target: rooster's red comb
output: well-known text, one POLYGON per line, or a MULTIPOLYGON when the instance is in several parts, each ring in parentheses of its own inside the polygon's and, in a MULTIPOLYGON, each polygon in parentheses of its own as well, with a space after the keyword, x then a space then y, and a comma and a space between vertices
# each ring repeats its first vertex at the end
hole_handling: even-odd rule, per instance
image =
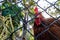
POLYGON ((37 15, 38 14, 38 10, 37 5, 34 9, 34 11, 37 15))

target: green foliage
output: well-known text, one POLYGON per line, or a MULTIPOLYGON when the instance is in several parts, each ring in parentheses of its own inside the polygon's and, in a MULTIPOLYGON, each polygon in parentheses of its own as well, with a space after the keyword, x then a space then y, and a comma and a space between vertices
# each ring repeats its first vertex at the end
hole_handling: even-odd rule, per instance
POLYGON ((20 11, 21 13, 21 8, 14 4, 14 5, 10 3, 9 4, 7 3, 3 3, 2 8, 2 16, 6 16, 10 14, 12 16, 13 16, 18 12, 20 11))
POLYGON ((33 1, 31 0, 29 2, 30 5, 35 5, 33 1))
POLYGON ((21 12, 21 7, 18 7, 18 5, 9 3, 10 2, 4 2, 2 5, 1 10, 2 8, 2 16, 6 16, 5 17, 7 16, 8 18, 8 15, 12 15, 10 16, 13 17, 12 20, 13 18, 13 22, 14 26, 18 25, 16 24, 19 23, 20 19, 23 18, 23 14, 21 12))
MULTIPOLYGON (((20 24, 20 19, 24 18, 23 17, 22 10, 21 12, 22 7, 18 7, 16 4, 12 4, 9 2, 7 2, 5 1, 0 8, 1 8, 2 12, 2 17, 4 18, 1 18, 0 23, 1 24, 0 27, 0 40, 5 40, 8 36, 9 38, 10 33, 11 33, 15 30, 17 29, 15 28, 18 28, 20 24), (3 21, 2 22, 2 20, 3 20, 3 21), (4 30, 5 30, 5 31, 4 32, 4 30), (5 34, 4 35, 4 33, 5 33, 5 34)), ((14 38, 15 35, 13 35, 13 39, 15 39, 15 36, 14 38)), ((1 16, 0 15, 0 17, 1 17, 1 16)))
POLYGON ((0 30, 0 40, 5 40, 10 34, 10 33, 14 31, 13 24, 12 23, 12 19, 10 17, 6 17, 0 16, 0 25, 1 23, 0 30), (9 19, 9 20, 8 21, 8 19, 9 19), (11 29, 10 30, 10 28, 11 28, 11 29))
MULTIPOLYGON (((20 7, 19 7, 15 4, 13 4, 9 2, 6 0, 2 5, 0 8, 1 8, 2 12, 2 17, 3 17, 1 21, 0 19, 0 38, 1 40, 5 40, 5 38, 9 37, 10 33, 11 33, 15 30, 17 29, 15 28, 19 28, 17 27, 22 26, 20 24, 20 20, 24 18, 23 17, 26 15, 24 13, 26 12, 22 12, 22 9, 24 8, 20 7), (3 20, 3 21, 2 22, 2 20, 3 20), (5 31, 4 32, 4 30, 5 30, 5 31), (5 33, 5 34, 4 35, 4 33, 5 33)), ((32 6, 29 8, 28 8, 31 13, 29 13, 29 15, 32 19, 34 12, 34 8, 33 10, 34 4, 35 3, 31 1, 33 0, 29 0, 28 3, 28 5, 26 4, 27 2, 27 0, 23 0, 23 4, 25 4, 25 6, 29 7, 27 6, 32 6)), ((30 36, 30 40, 33 40, 33 38, 34 37, 30 36)), ((15 0, 12 1, 15 2, 15 0)), ((26 10, 25 9, 25 11, 26 11, 26 10)), ((32 23, 32 22, 31 21, 31 23, 32 23)), ((22 31, 22 30, 21 29, 21 31, 22 31)), ((14 38, 14 37, 13 36, 13 38, 14 38)))
POLYGON ((12 0, 12 2, 16 2, 16 0, 12 0))
POLYGON ((24 5, 26 2, 26 0, 23 0, 24 5))
POLYGON ((57 4, 57 6, 60 6, 60 1, 58 1, 57 4))
POLYGON ((60 0, 57 0, 59 1, 60 1, 60 0))

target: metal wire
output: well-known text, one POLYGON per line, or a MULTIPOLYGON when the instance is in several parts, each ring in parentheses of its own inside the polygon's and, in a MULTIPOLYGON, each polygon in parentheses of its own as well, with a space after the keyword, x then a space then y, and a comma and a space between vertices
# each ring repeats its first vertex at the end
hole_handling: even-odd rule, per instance
MULTIPOLYGON (((42 24, 45 28, 45 30, 38 34, 35 38, 37 40, 37 38, 47 31, 49 30, 50 26, 54 24, 56 21, 59 25, 60 23, 58 19, 60 18, 60 16, 56 18, 55 18, 47 12, 47 9, 52 7, 53 5, 59 12, 60 10, 60 8, 59 10, 56 6, 55 7, 57 0, 54 4, 49 2, 50 1, 45 0, 46 2, 50 4, 50 6, 45 9, 44 9, 38 5, 38 3, 40 0, 39 0, 36 2, 33 0, 32 0, 36 5, 37 3, 37 6, 43 10, 42 12, 46 12, 46 14, 47 14, 55 20, 50 24, 47 26, 46 25, 42 23, 42 24)), ((20 1, 14 4, 16 4, 21 3, 24 7, 23 11, 24 10, 28 10, 30 14, 31 13, 32 14, 29 10, 29 8, 33 5, 31 5, 27 7, 26 8, 25 4, 22 3, 22 0, 20 1)), ((12 34, 19 30, 23 28, 24 27, 19 27, 21 28, 18 28, 12 32, 8 38, 5 39, 8 40, 10 38, 12 37, 10 36, 14 35, 12 34)), ((35 19, 39 14, 37 15, 35 15, 37 16, 33 15, 34 17, 30 20, 23 23, 26 24, 31 21, 35 19)), ((34 36, 29 30, 25 29, 28 33, 30 33, 34 38, 34 36)), ((49 32, 51 34, 58 40, 59 40, 56 36, 49 32)), ((15 16, 19 13, 18 11, 15 16)), ((5 1, 1 1, 0 3, 1 3, 5 1)), ((21 9, 21 11, 22 11, 22 10, 21 9)), ((22 20, 23 22, 23 19, 22 20)))

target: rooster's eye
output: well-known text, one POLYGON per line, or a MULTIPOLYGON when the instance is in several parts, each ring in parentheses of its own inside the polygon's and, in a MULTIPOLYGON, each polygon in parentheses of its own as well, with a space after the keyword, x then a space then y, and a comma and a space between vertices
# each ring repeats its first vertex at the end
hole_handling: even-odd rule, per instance
POLYGON ((39 16, 38 14, 37 19, 39 16))

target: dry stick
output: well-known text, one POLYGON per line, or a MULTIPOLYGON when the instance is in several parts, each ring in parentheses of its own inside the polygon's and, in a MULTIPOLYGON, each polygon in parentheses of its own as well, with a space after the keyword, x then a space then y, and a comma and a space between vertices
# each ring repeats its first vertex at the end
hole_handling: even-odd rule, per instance
MULTIPOLYGON (((11 15, 9 15, 10 19, 10 23, 12 28, 12 33, 14 31, 14 27, 12 21, 11 15)), ((14 35, 13 33, 13 37, 16 37, 14 35)), ((16 40, 14 38, 11 39, 16 40)))

